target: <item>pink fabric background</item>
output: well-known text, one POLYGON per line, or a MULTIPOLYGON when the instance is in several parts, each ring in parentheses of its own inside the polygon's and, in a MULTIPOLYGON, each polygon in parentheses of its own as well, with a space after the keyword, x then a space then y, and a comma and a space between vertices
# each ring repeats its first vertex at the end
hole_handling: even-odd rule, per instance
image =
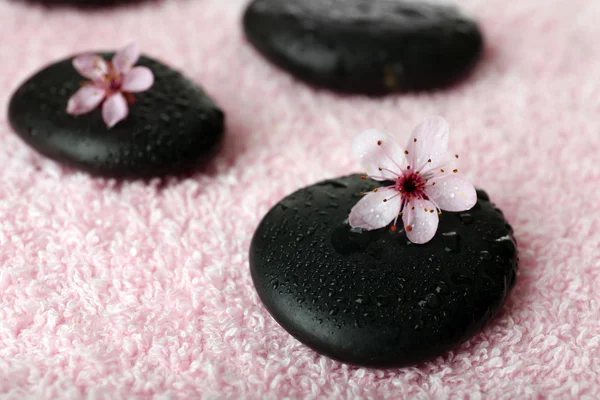
POLYGON ((225 399, 450 398, 596 398, 600 390, 600 44, 600 2, 595 0, 463 0, 460 6, 478 18, 487 38, 486 57, 467 82, 440 93, 393 96, 378 100, 312 90, 266 63, 243 39, 239 21, 245 0, 172 0, 100 11, 52 10, 6 0, 0 1, 0 109, 6 110, 10 93, 27 77, 46 63, 82 50, 117 47, 137 39, 145 52, 168 62, 202 84, 227 113, 228 128, 224 149, 208 168, 190 178, 121 183, 66 169, 34 153, 10 130, 3 110, 0 120, 0 392, 3 399, 80 398, 164 399, 187 398, 225 399), (452 123, 452 147, 461 154, 461 169, 488 192, 514 226, 521 257, 519 282, 499 317, 472 340, 443 357, 412 368, 384 371, 350 367, 320 356, 292 338, 274 322, 258 300, 250 278, 247 254, 251 236, 262 216, 285 194, 322 179, 353 172, 359 167, 350 154, 351 137, 370 126, 391 132, 403 142, 416 122, 431 114, 442 114, 452 123))

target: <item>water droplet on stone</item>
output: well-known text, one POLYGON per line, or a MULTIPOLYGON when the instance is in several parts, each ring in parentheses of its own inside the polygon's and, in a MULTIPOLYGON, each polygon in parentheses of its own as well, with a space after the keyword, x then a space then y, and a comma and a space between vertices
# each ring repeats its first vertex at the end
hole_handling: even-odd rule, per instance
POLYGON ((330 180, 325 182, 325 183, 337 188, 348 188, 348 184, 343 180, 341 179, 333 179, 335 180, 330 180))
POLYGON ((376 318, 375 314, 372 312, 365 312, 363 315, 364 318, 369 322, 373 322, 376 318))
POLYGON ((410 19, 423 19, 427 17, 418 11, 413 8, 415 7, 408 7, 404 5, 398 5, 394 10, 395 13, 401 15, 410 19))
POLYGON ((441 302, 439 298, 436 294, 432 293, 430 293, 426 298, 427 302, 427 306, 434 309, 439 307, 441 303, 441 302))
POLYGON ((390 301, 389 296, 385 295, 379 295, 376 297, 377 305, 381 307, 385 307, 389 305, 390 301))
POLYGON ((487 260, 491 260, 492 258, 492 257, 489 252, 484 250, 485 251, 481 251, 480 254, 481 259, 487 260))
POLYGON ((365 305, 368 304, 369 304, 369 299, 367 296, 363 295, 357 295, 357 297, 355 300, 356 303, 365 305))
POLYGON ((461 284, 459 285, 466 284, 470 284, 473 282, 472 278, 466 275, 457 273, 458 274, 454 274, 451 276, 451 280, 456 284, 461 284))
POLYGON ((478 199, 488 201, 490 200, 488 194, 484 191, 480 189, 478 189, 476 190, 478 199))
POLYGON ((448 289, 448 288, 445 282, 439 281, 441 282, 438 282, 436 287, 435 290, 436 293, 441 294, 447 293, 448 289))
POLYGON ((469 225, 473 223, 474 219, 472 215, 468 213, 462 213, 460 214, 459 215, 460 221, 465 225, 469 225))
POLYGON ((460 251, 460 237, 457 232, 447 232, 442 234, 445 246, 445 250, 449 252, 456 253, 460 251))

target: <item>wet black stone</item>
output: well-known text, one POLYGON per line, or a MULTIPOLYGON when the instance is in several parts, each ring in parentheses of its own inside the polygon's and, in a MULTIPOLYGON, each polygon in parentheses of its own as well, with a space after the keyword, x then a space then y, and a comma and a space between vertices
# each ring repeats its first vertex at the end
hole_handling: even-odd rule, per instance
POLYGON ((479 190, 478 205, 469 211, 472 220, 466 225, 461 220, 460 213, 442 213, 436 236, 424 246, 409 243, 404 231, 393 232, 389 228, 364 233, 353 230, 347 225, 348 212, 360 197, 359 192, 373 189, 378 183, 362 180, 359 174, 308 186, 287 197, 269 211, 255 232, 250 249, 250 269, 257 292, 271 314, 289 333, 315 350, 335 359, 348 363, 376 367, 397 367, 411 365, 442 355, 471 337, 490 321, 504 303, 515 282, 518 261, 516 245, 503 217, 489 201, 485 192, 479 190), (325 208, 328 212, 325 217, 318 213, 325 208), (327 208, 332 202, 339 206, 327 208))
POLYGON ((483 45, 483 37, 476 23, 462 14, 455 7, 429 4, 420 1, 370 0, 306 0, 300 1, 278 0, 254 0, 246 10, 243 21, 247 38, 267 59, 301 79, 314 85, 346 92, 374 94, 402 91, 428 90, 446 86, 466 75, 480 57, 483 45))
MULTIPOLYGON (((186 172, 208 161, 217 151, 222 140, 224 128, 224 114, 203 91, 198 85, 187 79, 180 73, 150 58, 142 57, 137 65, 149 66, 155 76, 155 82, 149 91, 136 94, 136 103, 131 105, 128 117, 109 130, 103 121, 100 107, 90 113, 79 116, 73 116, 66 113, 67 100, 76 92, 85 79, 76 72, 69 58, 49 66, 37 73, 18 88, 10 101, 8 114, 9 122, 18 135, 28 144, 42 154, 59 162, 85 170, 93 174, 124 178, 141 178, 177 174, 186 172)), ((112 56, 105 53, 105 58, 112 56)))

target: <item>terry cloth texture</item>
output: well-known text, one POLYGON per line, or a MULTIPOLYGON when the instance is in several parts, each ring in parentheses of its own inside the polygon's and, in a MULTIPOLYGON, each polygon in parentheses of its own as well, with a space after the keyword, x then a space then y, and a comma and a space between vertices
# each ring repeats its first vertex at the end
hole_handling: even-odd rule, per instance
POLYGON ((166 0, 97 10, 51 9, 14 0, 0 1, 0 110, 6 110, 9 97, 22 81, 44 65, 79 51, 118 48, 135 39, 146 54, 159 58, 202 84, 227 114, 227 131, 223 150, 207 168, 188 177, 144 182, 121 182, 91 177, 37 155, 10 130, 4 111, 0 119, 0 398, 5 399, 192 399, 356 399, 360 398, 475 399, 597 398, 600 392, 600 111, 600 0, 463 0, 458 4, 479 20, 486 37, 485 58, 470 78, 446 91, 376 98, 338 95, 306 86, 264 61, 244 40, 240 19, 246 0, 166 0), (515 229, 521 256, 518 284, 498 317, 472 340, 440 358, 406 369, 376 370, 347 366, 319 355, 289 336, 269 315, 254 292, 248 265, 249 242, 262 216, 285 195, 320 180, 359 171, 351 152, 351 138, 366 128, 386 130, 403 142, 417 123, 432 114, 444 115, 452 125, 451 145, 461 156, 461 171, 489 193, 515 229))

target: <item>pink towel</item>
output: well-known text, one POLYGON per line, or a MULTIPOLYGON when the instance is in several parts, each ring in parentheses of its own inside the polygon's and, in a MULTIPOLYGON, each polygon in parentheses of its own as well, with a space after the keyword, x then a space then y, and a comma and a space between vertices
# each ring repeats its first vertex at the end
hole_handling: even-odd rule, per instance
POLYGON ((80 51, 117 48, 136 39, 146 54, 162 59, 202 84, 226 112, 228 127, 224 148, 210 166, 188 178, 124 183, 97 178, 63 167, 36 154, 10 130, 4 112, 0 118, 0 394, 3 399, 81 398, 158 399, 284 399, 400 398, 435 399, 598 398, 600 380, 600 0, 462 0, 459 5, 479 20, 487 38, 485 57, 471 78, 451 89, 432 94, 400 95, 378 99, 338 95, 310 88, 265 62, 244 40, 239 20, 246 0, 168 0, 95 11, 52 9, 7 0, 0 2, 0 110, 6 110, 10 93, 27 77, 47 63, 80 51), (488 193, 514 226, 521 257, 519 282, 499 316, 471 340, 445 356, 408 369, 374 370, 343 365, 317 354, 291 337, 270 317, 254 292, 248 266, 248 248, 254 229, 267 210, 288 193, 319 180, 353 172, 359 168, 350 151, 351 137, 367 128, 383 129, 404 141, 415 124, 432 113, 445 116, 452 124, 451 145, 461 156, 461 170, 488 193))

